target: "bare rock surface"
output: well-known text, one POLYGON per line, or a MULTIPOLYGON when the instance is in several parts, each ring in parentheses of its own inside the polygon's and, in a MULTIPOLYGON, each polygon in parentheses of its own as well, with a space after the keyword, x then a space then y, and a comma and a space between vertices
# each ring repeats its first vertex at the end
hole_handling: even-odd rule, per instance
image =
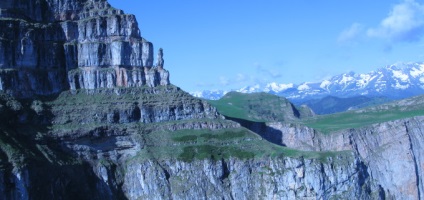
MULTIPOLYGON (((33 95, 45 95, 56 94, 62 91, 67 90, 124 87, 139 87, 145 85, 152 87, 159 85, 169 85, 169 72, 163 69, 163 57, 158 58, 158 68, 153 63, 153 44, 141 37, 135 16, 126 14, 122 11, 111 7, 107 1, 103 0, 96 1, 86 0, 73 1, 69 0, 64 1, 46 0, 39 1, 34 0, 16 1, 8 0, 1 2, 0 7, 0 58, 0 90, 6 91, 16 96, 29 97, 33 95)), ((162 48, 159 52, 163 55, 162 48)))
POLYGON ((387 197, 391 197, 395 199, 419 199, 423 198, 424 190, 422 182, 424 161, 423 155, 424 135, 423 129, 424 117, 414 117, 409 119, 386 122, 376 124, 366 127, 341 131, 327 135, 318 132, 311 128, 300 125, 288 124, 276 122, 268 124, 267 133, 279 136, 275 142, 288 147, 312 151, 339 151, 346 150, 353 151, 365 164, 368 168, 369 174, 384 191, 387 197))

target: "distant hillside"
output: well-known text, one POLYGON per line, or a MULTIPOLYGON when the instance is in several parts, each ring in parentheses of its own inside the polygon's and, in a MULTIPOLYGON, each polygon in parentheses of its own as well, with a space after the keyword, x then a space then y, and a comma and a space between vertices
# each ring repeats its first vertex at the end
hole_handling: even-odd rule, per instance
POLYGON ((356 128, 378 123, 407 118, 424 115, 424 95, 414 97, 383 104, 345 112, 327 115, 322 115, 313 117, 308 119, 303 122, 308 126, 326 133, 343 129, 350 128, 356 128))
POLYGON ((329 114, 347 111, 347 110, 356 109, 368 106, 376 105, 384 103, 391 101, 390 99, 383 97, 374 97, 358 96, 345 98, 341 98, 333 96, 328 96, 321 99, 310 100, 300 103, 306 105, 312 109, 315 113, 320 115, 325 114, 329 114))
POLYGON ((263 93, 255 93, 247 94, 236 92, 228 92, 225 96, 218 100, 210 100, 209 103, 216 107, 220 113, 228 117, 237 118, 246 120, 259 122, 270 121, 290 121, 314 115, 308 107, 302 107, 298 108, 286 99, 278 96, 262 92, 263 93))

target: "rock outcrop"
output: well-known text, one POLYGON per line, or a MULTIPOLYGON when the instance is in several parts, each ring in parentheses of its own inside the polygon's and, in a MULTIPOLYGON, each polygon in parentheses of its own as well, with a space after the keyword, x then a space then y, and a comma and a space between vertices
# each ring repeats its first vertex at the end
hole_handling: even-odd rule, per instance
POLYGON ((214 162, 210 160, 196 161, 191 163, 169 160, 160 164, 149 161, 129 164, 126 169, 129 173, 125 177, 123 188, 129 199, 329 199, 333 198, 344 199, 378 199, 378 191, 374 194, 369 194, 370 186, 363 174, 366 170, 365 166, 348 157, 340 156, 322 163, 320 160, 296 158, 250 160, 246 161, 232 158, 214 162))
MULTIPOLYGON (((173 136, 175 131, 212 130, 223 130, 240 127, 235 123, 224 120, 210 105, 185 93, 173 86, 150 88, 99 89, 74 93, 64 92, 55 100, 35 100, 29 104, 3 94, 0 99, 0 183, 0 199, 31 199, 39 197, 45 199, 64 197, 83 199, 255 199, 329 199, 333 198, 348 199, 420 199, 422 195, 423 160, 422 155, 424 136, 424 117, 419 117, 382 123, 361 128, 344 130, 325 136, 311 128, 300 125, 276 122, 266 123, 265 138, 276 139, 275 143, 307 151, 296 156, 288 155, 242 158, 235 156, 219 159, 208 157, 202 159, 186 160, 174 157, 157 157, 158 153, 150 152, 149 148, 167 140, 151 134, 158 132, 173 136)), ((182 145, 173 141, 170 146, 182 145)), ((178 155, 180 150, 176 149, 173 155, 178 155)), ((238 143, 229 142, 230 147, 238 143)), ((228 135, 235 134, 229 130, 228 135)), ((202 140, 196 139, 194 144, 202 140)), ((253 138, 243 138, 247 141, 253 138)))
MULTIPOLYGON (((99 90, 89 94, 79 91, 75 94, 65 92, 52 102, 37 100, 28 105, 7 96, 0 97, 1 116, 7 115, 10 120, 3 120, 0 124, 0 192, 1 199, 58 199, 195 199, 325 199, 337 198, 348 199, 378 199, 381 192, 379 187, 374 185, 368 169, 361 159, 352 152, 345 152, 326 155, 320 154, 309 156, 255 156, 249 159, 232 156, 220 159, 209 157, 202 159, 186 160, 176 157, 181 153, 175 140, 170 143, 175 149, 169 157, 157 157, 162 152, 150 152, 151 148, 167 141, 166 137, 173 137, 176 131, 184 130, 189 133, 195 130, 227 130, 224 136, 235 134, 228 128, 237 128, 239 124, 221 119, 213 107, 175 88, 139 88, 133 93, 134 89, 124 89, 117 95, 110 89, 99 90), (153 108, 147 115, 151 121, 143 121, 143 107, 153 108), (163 132, 165 137, 153 135, 163 132)), ((245 137, 239 141, 249 140, 264 141, 256 137, 245 137)), ((220 139, 219 143, 227 143, 234 147, 238 144, 220 139)), ((184 148, 191 143, 182 143, 184 148)), ((159 147, 157 151, 166 151, 159 147)))
MULTIPOLYGON (((17 1, 7 0, 0 3, 0 64, 0 90, 7 91, 16 96, 29 97, 33 95, 46 95, 53 94, 66 90, 124 87, 139 87, 145 85, 152 87, 169 84, 169 72, 163 69, 163 58, 157 63, 161 65, 157 67, 153 65, 153 44, 141 37, 136 18, 110 6, 106 0, 69 0, 65 1, 45 0, 33 0, 17 1)), ((161 49, 159 54, 163 55, 161 49)))
POLYGON ((415 117, 408 119, 381 123, 362 128, 339 131, 330 135, 326 135, 304 126, 300 125, 280 123, 278 122, 268 123, 263 133, 264 137, 271 139, 275 143, 292 148, 310 151, 353 151, 364 163, 368 168, 368 172, 381 189, 385 196, 395 199, 422 199, 424 196, 424 190, 422 177, 424 177, 423 167, 424 167, 423 149, 424 143, 424 132, 421 125, 424 124, 424 117, 415 117))

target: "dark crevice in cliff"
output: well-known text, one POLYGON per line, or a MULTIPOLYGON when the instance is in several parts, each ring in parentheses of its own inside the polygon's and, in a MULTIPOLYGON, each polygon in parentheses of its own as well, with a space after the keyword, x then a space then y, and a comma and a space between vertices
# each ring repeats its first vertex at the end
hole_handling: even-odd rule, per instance
POLYGON ((167 171, 169 170, 166 170, 166 169, 162 167, 162 169, 165 175, 165 177, 168 183, 169 183, 170 175, 171 174, 167 171))
POLYGON ((414 152, 414 147, 410 132, 409 133, 408 126, 407 122, 404 122, 405 131, 408 137, 409 147, 409 152, 411 155, 413 160, 415 173, 416 183, 417 190, 418 194, 416 195, 418 198, 418 200, 421 200, 421 192, 423 192, 424 191, 420 191, 420 178, 419 167, 416 156, 414 152))
POLYGON ((134 103, 134 107, 132 111, 132 117, 135 122, 136 122, 140 121, 141 117, 141 111, 138 105, 140 103, 136 102, 134 103))
POLYGON ((109 168, 107 174, 108 172, 108 182, 105 186, 107 190, 111 191, 110 197, 121 199, 127 199, 123 190, 122 191, 123 179, 124 174, 122 174, 122 170, 118 164, 112 164, 109 168))
POLYGON ((167 164, 162 164, 157 160, 155 158, 154 162, 156 166, 158 166, 161 171, 165 177, 166 183, 167 183, 165 187, 166 188, 161 188, 167 191, 164 193, 171 194, 172 194, 172 189, 170 180, 171 176, 171 175, 168 170, 167 170, 165 166, 167 164))
POLYGON ((378 196, 380 200, 386 200, 386 197, 385 192, 381 185, 378 185, 378 196))
POLYGON ((269 142, 282 146, 286 146, 281 142, 282 135, 281 131, 268 126, 267 126, 265 122, 255 122, 243 119, 225 116, 225 119, 233 121, 240 124, 242 127, 246 128, 255 133, 259 135, 263 138, 269 142))
POLYGON ((220 178, 221 182, 222 182, 229 177, 230 173, 229 169, 228 168, 227 164, 223 158, 221 159, 222 171, 222 176, 220 178))
POLYGON ((332 188, 330 187, 331 188, 326 188, 326 182, 327 182, 325 178, 324 179, 325 173, 325 171, 323 163, 320 163, 319 166, 319 170, 320 174, 324 177, 320 180, 320 184, 319 184, 321 188, 319 188, 319 191, 323 191, 320 197, 316 199, 327 199, 329 198, 326 198, 327 192, 332 188))
POLYGON ((299 118, 301 118, 301 114, 297 108, 292 104, 290 102, 290 106, 293 113, 294 117, 299 118))
POLYGON ((356 164, 358 180, 358 188, 360 189, 359 193, 362 194, 369 194, 371 193, 371 189, 369 183, 368 185, 370 174, 369 176, 368 170, 368 166, 366 166, 364 162, 360 161, 357 161, 356 164))

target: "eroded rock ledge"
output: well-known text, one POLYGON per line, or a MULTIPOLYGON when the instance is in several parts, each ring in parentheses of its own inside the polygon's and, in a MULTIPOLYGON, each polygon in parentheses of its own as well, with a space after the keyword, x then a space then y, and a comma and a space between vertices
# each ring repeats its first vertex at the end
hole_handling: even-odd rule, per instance
POLYGON ((169 84, 169 72, 163 68, 163 52, 161 48, 158 52, 158 62, 154 64, 152 43, 141 37, 135 16, 126 14, 122 11, 114 8, 105 0, 75 0, 71 1, 43 0, 35 0, 15 1, 7 0, 0 2, 0 62, 0 89, 19 97, 29 97, 33 95, 47 95, 57 93, 65 90, 125 87, 137 87, 145 85, 152 87, 169 84))

